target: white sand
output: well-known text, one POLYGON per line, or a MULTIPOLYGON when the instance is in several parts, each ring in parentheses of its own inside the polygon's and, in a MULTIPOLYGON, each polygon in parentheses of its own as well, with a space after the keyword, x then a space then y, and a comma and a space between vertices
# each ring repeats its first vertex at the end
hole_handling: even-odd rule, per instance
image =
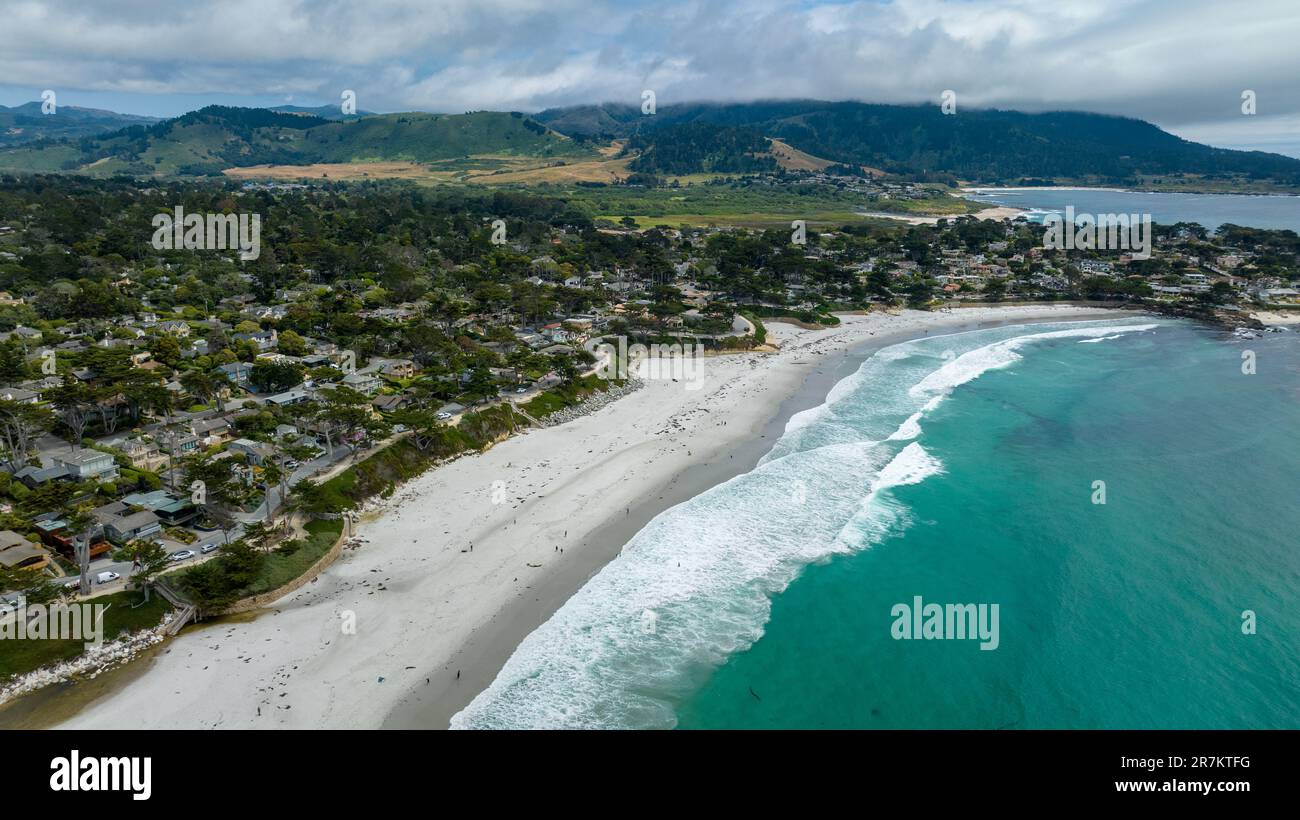
MULTIPOLYGON (((489 682, 514 645, 614 553, 618 545, 587 544, 585 538, 660 495, 692 464, 726 464, 746 439, 755 438, 808 375, 831 360, 826 355, 874 337, 892 339, 971 322, 1097 318, 1099 312, 1067 307, 1024 306, 846 317, 838 328, 810 331, 769 323, 769 338, 780 341, 779 353, 720 356, 705 361, 703 389, 691 391, 672 381, 657 381, 593 414, 569 423, 517 436, 480 455, 467 457, 429 472, 400 489, 385 511, 359 528, 370 543, 346 553, 318 579, 253 620, 188 629, 128 685, 96 701, 60 726, 77 728, 310 727, 368 728, 395 724, 391 716, 441 698, 448 714, 489 682), (512 629, 499 630, 500 613, 513 607, 525 615, 512 629), (510 644, 466 650, 494 630, 510 644), (343 634, 345 614, 355 613, 355 634, 343 634), (492 503, 496 481, 506 500, 492 503)), ((418 725, 421 721, 400 719, 396 725, 418 725)))
POLYGON ((1027 212, 1022 209, 1004 206, 995 206, 986 208, 972 214, 955 214, 943 216, 911 216, 900 214, 881 212, 861 213, 862 216, 881 218, 886 218, 914 225, 936 225, 941 219, 952 221, 959 217, 971 215, 980 220, 995 220, 1014 219, 1027 212))
POLYGON ((1250 315, 1265 325, 1279 325, 1283 326, 1300 324, 1300 307, 1295 311, 1258 311, 1250 315))

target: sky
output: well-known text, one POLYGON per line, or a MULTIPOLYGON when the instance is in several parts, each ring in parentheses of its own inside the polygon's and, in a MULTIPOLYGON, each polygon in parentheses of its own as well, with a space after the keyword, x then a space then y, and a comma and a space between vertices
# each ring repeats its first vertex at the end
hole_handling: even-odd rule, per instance
POLYGON ((174 0, 0 0, 0 105, 39 100, 42 89, 56 90, 58 103, 169 117, 206 105, 337 105, 345 89, 355 92, 358 109, 373 111, 538 110, 554 106, 611 101, 640 105, 643 90, 653 90, 660 106, 680 101, 800 98, 896 103, 939 102, 945 90, 955 91, 957 107, 1095 111, 1142 118, 1184 137, 1222 147, 1268 150, 1300 157, 1300 0, 726 0, 225 0, 219 3, 179 3, 174 0), (1246 91, 1254 91, 1255 115, 1242 113, 1246 91))

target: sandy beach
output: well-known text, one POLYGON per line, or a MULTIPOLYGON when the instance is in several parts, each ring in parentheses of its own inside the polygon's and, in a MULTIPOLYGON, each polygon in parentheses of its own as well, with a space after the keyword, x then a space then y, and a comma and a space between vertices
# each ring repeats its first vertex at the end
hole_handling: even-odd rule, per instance
MULTIPOLYGON (((911 216, 881 212, 862 213, 863 216, 892 219, 914 225, 936 225, 941 219, 952 221, 959 217, 972 214, 956 214, 945 216, 911 216)), ((1003 206, 996 206, 983 209, 972 215, 979 220, 996 220, 1013 219, 1025 213, 1023 209, 1003 206)))
POLYGON ((1300 325, 1300 310, 1294 311, 1256 311, 1250 315, 1265 325, 1275 325, 1279 326, 1300 325))
MULTIPOLYGON (((711 357, 704 361, 699 388, 665 379, 647 380, 644 387, 586 417, 512 438, 481 454, 459 459, 409 482, 358 527, 364 545, 348 551, 315 581, 254 616, 192 627, 115 680, 110 672, 70 715, 66 704, 51 722, 67 728, 439 728, 490 682, 517 644, 611 559, 637 530, 661 511, 752 467, 780 433, 791 413, 821 403, 828 389, 873 350, 911 337, 1010 323, 1123 317, 1126 313, 1065 306, 1011 306, 844 316, 839 327, 807 331, 774 321, 767 328, 780 351, 711 357)), ((57 695, 64 704, 77 701, 76 687, 66 687, 57 695)))

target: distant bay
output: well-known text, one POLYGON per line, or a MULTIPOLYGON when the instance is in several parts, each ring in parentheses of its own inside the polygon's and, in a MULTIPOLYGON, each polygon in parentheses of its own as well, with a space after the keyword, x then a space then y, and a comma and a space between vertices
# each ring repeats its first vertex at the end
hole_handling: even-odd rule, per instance
POLYGON ((1300 233, 1300 197, 1287 195, 1210 194, 1135 191, 1097 188, 1036 187, 1032 188, 972 188, 966 193, 969 199, 985 204, 1021 208, 1030 221, 1042 222, 1048 213, 1063 213, 1067 206, 1073 206, 1076 213, 1127 213, 1150 214, 1155 223, 1195 222, 1212 231, 1224 223, 1263 229, 1289 229, 1300 233))

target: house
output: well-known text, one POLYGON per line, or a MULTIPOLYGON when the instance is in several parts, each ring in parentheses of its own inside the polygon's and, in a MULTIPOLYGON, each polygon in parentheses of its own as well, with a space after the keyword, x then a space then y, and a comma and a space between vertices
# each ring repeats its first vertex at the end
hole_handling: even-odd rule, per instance
POLYGON ((0 400, 11 401, 21 404, 37 404, 40 399, 39 394, 35 391, 23 389, 15 387, 0 387, 0 400))
POLYGON ((331 356, 325 353, 312 353, 300 359, 301 364, 309 369, 313 369, 326 366, 335 366, 335 361, 331 356))
POLYGON ((379 377, 373 373, 357 372, 346 375, 341 381, 342 384, 359 392, 369 395, 378 391, 381 386, 381 381, 379 377))
POLYGON ((390 395, 381 395, 373 399, 371 403, 375 410, 386 413, 390 413, 402 409, 407 406, 413 401, 413 397, 406 394, 394 394, 390 395))
POLYGON ((417 367, 413 361, 406 359, 399 359, 384 364, 380 371, 384 375, 393 378, 403 379, 415 376, 417 372, 417 367))
POLYGON ((111 542, 119 546, 124 545, 130 541, 155 535, 162 531, 162 525, 160 519, 153 511, 143 510, 125 516, 111 519, 104 524, 105 533, 111 542))
POLYGON ((168 456, 161 452, 157 444, 137 438, 125 440, 117 448, 131 461, 133 468, 155 472, 167 463, 168 456))
POLYGON ((157 490, 148 492, 136 493, 124 497, 120 502, 133 507, 141 507, 156 514, 165 526, 175 526, 183 524, 195 517, 198 511, 188 497, 180 497, 164 490, 157 490))
POLYGON ((264 400, 266 404, 281 406, 287 406, 301 403, 311 399, 311 393, 304 389, 296 388, 282 393, 269 396, 264 400))
POLYGON ((39 545, 10 530, 0 530, 0 565, 7 569, 42 569, 50 563, 51 556, 48 551, 39 545))
POLYGON ((259 351, 267 351, 277 346, 278 342, 278 333, 273 329, 268 331, 262 331, 255 333, 236 333, 231 337, 233 341, 252 341, 259 351))
POLYGON ((192 454, 198 451, 201 441, 199 437, 189 432, 165 431, 156 438, 160 448, 169 455, 180 457, 192 454))
POLYGON ((55 465, 64 467, 69 477, 78 481, 92 480, 99 481, 111 481, 119 476, 118 467, 113 455, 97 450, 85 448, 71 452, 54 456, 55 465))
POLYGON ((131 514, 131 505, 122 500, 117 500, 90 510, 89 515, 102 526, 109 522, 125 516, 131 514))
POLYGON ((231 437, 231 430, 229 422, 223 418, 210 418, 208 419, 198 419, 191 422, 190 431, 202 441, 203 446, 211 446, 215 444, 223 443, 231 437))
POLYGON ((26 466, 14 473, 14 477, 28 487, 33 489, 50 481, 68 478, 68 469, 63 466, 46 467, 32 466, 26 466))
POLYGON ((275 450, 269 446, 247 439, 241 438, 231 442, 227 449, 232 452, 244 454, 250 464, 260 466, 271 460, 275 450))
POLYGON ((216 368, 225 375, 230 382, 241 387, 246 387, 249 383, 249 379, 251 375, 252 364, 243 362, 235 362, 222 365, 216 368))
POLYGON ((191 329, 187 322, 181 321, 166 321, 159 324, 159 329, 164 333, 181 338, 188 337, 191 333, 191 329))
MULTIPOLYGON (((56 513, 50 512, 37 516, 33 521, 33 527, 40 535, 42 541, 70 558, 75 558, 75 554, 72 537, 66 532, 67 522, 59 517, 56 513)), ((92 559, 111 551, 111 545, 102 534, 96 533, 91 538, 89 554, 92 559)))

